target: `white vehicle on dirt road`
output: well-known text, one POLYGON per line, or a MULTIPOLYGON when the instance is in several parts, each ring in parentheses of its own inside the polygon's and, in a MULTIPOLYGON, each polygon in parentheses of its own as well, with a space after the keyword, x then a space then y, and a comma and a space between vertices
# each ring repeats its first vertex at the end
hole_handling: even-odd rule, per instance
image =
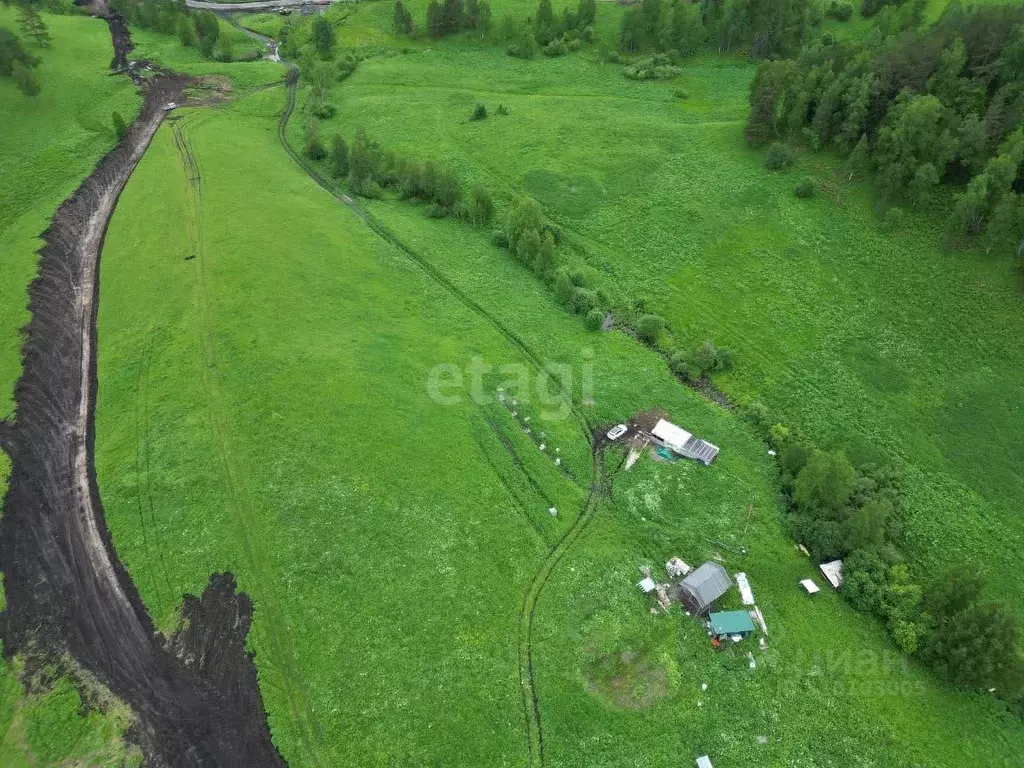
POLYGON ((607 438, 612 441, 616 440, 628 431, 627 425, 623 424, 619 424, 608 431, 607 438))

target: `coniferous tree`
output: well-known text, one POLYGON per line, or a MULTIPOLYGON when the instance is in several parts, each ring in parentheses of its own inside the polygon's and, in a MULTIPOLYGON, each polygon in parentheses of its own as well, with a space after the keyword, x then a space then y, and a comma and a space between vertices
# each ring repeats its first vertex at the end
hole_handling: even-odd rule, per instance
POLYGON ((335 134, 332 138, 331 149, 331 170, 333 177, 343 179, 349 175, 349 154, 347 145, 343 137, 339 134, 335 134))
POLYGON ((394 27, 396 32, 400 34, 412 35, 414 32, 414 23, 410 13, 401 0, 397 0, 394 12, 394 27))
POLYGON ((336 40, 335 32, 333 26, 325 16, 321 15, 317 15, 314 19, 312 27, 312 41, 314 48, 321 59, 328 60, 332 59, 334 55, 334 48, 336 40))
POLYGON ((459 31, 463 27, 464 19, 464 11, 463 0, 445 0, 442 10, 443 26, 443 34, 453 34, 459 31))
POLYGON ((18 5, 19 27, 23 35, 34 38, 40 47, 48 47, 51 41, 50 33, 37 7, 33 4, 25 2, 18 5))
POLYGON ((479 22, 479 4, 478 0, 465 0, 465 6, 463 20, 463 26, 468 29, 476 29, 479 22))
POLYGON ((550 40, 552 36, 552 28, 554 24, 554 15, 551 0, 540 0, 534 21, 535 33, 537 42, 542 45, 546 45, 550 40))
POLYGON ((487 0, 479 0, 478 4, 476 28, 482 37, 488 34, 492 27, 492 12, 490 4, 487 0))
POLYGON ((26 96, 34 102, 41 89, 35 74, 30 68, 26 66, 19 60, 14 60, 12 70, 12 78, 17 88, 26 96))
POLYGON ((426 25, 428 33, 431 37, 438 38, 445 34, 445 23, 444 12, 441 5, 435 0, 430 0, 427 7, 426 14, 426 25))

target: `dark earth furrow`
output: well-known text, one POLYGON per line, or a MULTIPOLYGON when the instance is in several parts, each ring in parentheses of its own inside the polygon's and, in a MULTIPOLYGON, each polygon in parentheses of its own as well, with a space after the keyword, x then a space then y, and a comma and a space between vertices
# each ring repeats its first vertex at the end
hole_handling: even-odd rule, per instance
MULTIPOLYGON (((167 101, 182 101, 188 78, 166 73, 147 81, 143 110, 122 141, 58 210, 43 238, 38 275, 28 289, 30 318, 22 351, 24 371, 15 388, 15 418, 3 435, 13 468, 0 522, 0 559, 7 604, 0 618, 0 634, 7 659, 20 655, 39 665, 68 655, 131 707, 136 722, 133 732, 152 766, 284 766, 270 738, 252 661, 244 646, 253 611, 247 595, 237 594, 231 574, 213 575, 202 597, 185 596, 182 611, 184 628, 169 640, 157 633, 132 581, 116 555, 104 517, 94 467, 96 368, 96 321, 99 291, 99 256, 108 223, 119 196, 162 121, 167 101)), ((126 25, 121 17, 94 6, 110 25, 115 51, 113 69, 124 69, 130 47, 126 25)))

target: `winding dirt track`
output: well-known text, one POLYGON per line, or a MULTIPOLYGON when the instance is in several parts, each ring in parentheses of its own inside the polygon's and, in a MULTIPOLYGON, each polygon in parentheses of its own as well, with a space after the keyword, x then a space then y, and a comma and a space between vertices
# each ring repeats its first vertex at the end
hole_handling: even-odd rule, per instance
MULTIPOLYGON (((594 518, 602 496, 607 494, 603 457, 604 436, 591 430, 585 414, 569 392, 563 388, 563 394, 571 404, 571 412, 592 449, 592 465, 587 498, 572 525, 549 550, 530 583, 520 608, 518 645, 519 675, 522 692, 530 768, 540 768, 544 760, 544 740, 539 701, 536 687, 534 657, 532 640, 537 603, 548 580, 556 567, 571 547, 584 533, 594 518)), ((369 228, 404 254, 462 303, 494 327, 539 372, 546 368, 540 356, 521 338, 456 285, 427 259, 398 238, 391 230, 350 196, 342 194, 288 143, 287 128, 295 108, 299 71, 293 64, 286 81, 287 101, 278 126, 279 138, 286 152, 318 185, 357 214, 369 228)))
MULTIPOLYGON (((253 610, 247 595, 237 594, 231 574, 213 575, 202 598, 186 596, 182 610, 186 628, 168 640, 156 632, 133 583, 113 549, 98 491, 93 460, 96 371, 95 343, 100 250, 117 199, 162 121, 166 101, 182 101, 188 78, 164 73, 147 83, 143 110, 123 140, 56 212, 40 253, 39 274, 29 288, 30 319, 23 348, 23 375, 15 387, 16 421, 0 428, 0 438, 12 461, 12 473, 0 523, 0 568, 3 572, 7 606, 0 618, 0 633, 7 658, 22 654, 33 666, 57 660, 66 653, 129 705, 136 719, 135 733, 151 766, 284 766, 271 741, 252 663, 244 645, 253 610)), ((114 70, 122 69, 131 45, 122 19, 101 9, 111 28, 115 47, 114 70)))

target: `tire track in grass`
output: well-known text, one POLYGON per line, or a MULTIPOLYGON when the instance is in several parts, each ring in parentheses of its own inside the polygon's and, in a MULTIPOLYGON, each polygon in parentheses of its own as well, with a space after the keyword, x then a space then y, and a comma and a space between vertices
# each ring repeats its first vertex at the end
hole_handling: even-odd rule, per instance
MULTIPOLYGON (((603 486, 602 447, 592 433, 584 412, 560 380, 556 378, 561 392, 570 404, 570 411, 591 447, 592 459, 590 486, 587 498, 574 523, 550 549, 532 579, 521 605, 519 614, 518 661, 528 745, 529 767, 538 768, 544 763, 544 743, 539 701, 536 689, 534 657, 532 641, 537 602, 552 572, 571 547, 583 534, 594 518, 603 486)), ((465 306, 482 318, 513 346, 539 372, 546 372, 546 367, 535 352, 515 333, 462 290, 423 256, 402 241, 378 219, 347 195, 340 193, 289 144, 287 137, 287 128, 295 107, 299 72, 295 65, 291 65, 286 82, 286 104, 278 124, 279 139, 286 152, 306 174, 334 198, 348 207, 375 233, 417 264, 423 271, 465 306)))
POLYGON ((135 487, 136 502, 144 547, 149 558, 156 557, 159 561, 166 592, 162 589, 158 575, 152 575, 152 583, 157 600, 160 620, 173 608, 173 596, 176 592, 171 583, 156 517, 153 497, 149 442, 147 438, 149 430, 149 384, 154 345, 153 332, 150 328, 146 333, 146 340, 136 388, 135 409, 135 442, 136 446, 135 487), (147 527, 152 527, 152 544, 147 533, 147 527))
POLYGON ((246 491, 245 477, 236 460, 227 425, 227 406, 221 385, 214 343, 212 307, 206 270, 202 217, 202 174, 185 127, 188 117, 173 123, 173 135, 184 173, 186 190, 186 222, 199 292, 202 342, 204 359, 203 376, 210 416, 209 420, 214 446, 217 452, 228 500, 240 537, 244 553, 263 605, 265 634, 271 646, 274 663, 284 682, 283 692, 307 756, 317 765, 331 765, 321 753, 322 731, 309 702, 309 696, 287 637, 288 631, 281 608, 283 602, 277 593, 272 569, 265 551, 250 531, 245 511, 253 507, 246 491))

